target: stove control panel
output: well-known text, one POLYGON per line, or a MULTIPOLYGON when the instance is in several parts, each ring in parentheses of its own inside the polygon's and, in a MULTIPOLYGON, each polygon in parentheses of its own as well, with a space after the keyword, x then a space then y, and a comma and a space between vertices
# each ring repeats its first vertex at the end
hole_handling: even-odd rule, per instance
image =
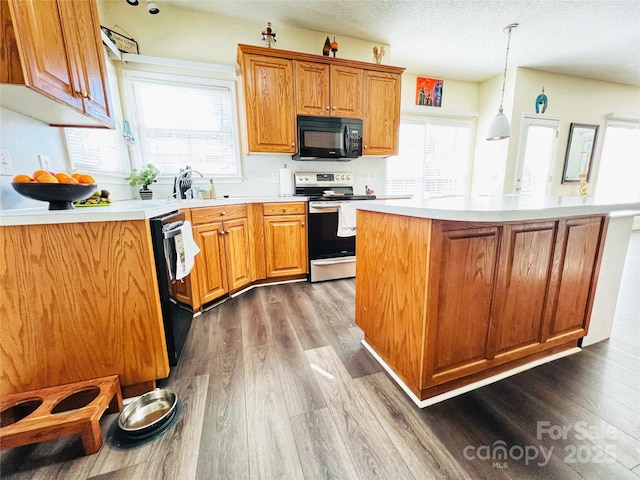
POLYGON ((325 187, 348 186, 352 186, 353 184, 354 175, 351 173, 341 172, 337 173, 299 172, 295 172, 295 183, 296 187, 305 186, 318 186, 325 187))

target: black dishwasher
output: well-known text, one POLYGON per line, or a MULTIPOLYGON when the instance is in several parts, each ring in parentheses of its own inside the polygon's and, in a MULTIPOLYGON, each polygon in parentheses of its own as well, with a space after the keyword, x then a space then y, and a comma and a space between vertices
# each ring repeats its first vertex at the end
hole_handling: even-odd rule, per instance
POLYGON ((176 222, 185 221, 184 213, 174 211, 164 215, 156 217, 150 219, 151 233, 161 308, 165 333, 169 363, 173 366, 177 365, 181 353, 187 338, 194 314, 192 308, 179 302, 171 296, 170 281, 165 253, 165 239, 164 226, 176 222))

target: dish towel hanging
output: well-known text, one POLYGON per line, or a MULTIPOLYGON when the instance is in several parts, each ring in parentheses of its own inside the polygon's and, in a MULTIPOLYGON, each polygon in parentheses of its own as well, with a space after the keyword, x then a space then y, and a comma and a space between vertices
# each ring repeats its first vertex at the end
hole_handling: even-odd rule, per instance
POLYGON ((169 274, 172 280, 181 280, 189 274, 194 265, 194 257, 201 251, 193 239, 192 227, 189 221, 169 223, 163 227, 165 252, 165 256, 167 263, 169 274))
POLYGON ((338 219, 338 224, 337 237, 350 237, 356 235, 356 208, 350 204, 339 204, 338 219))

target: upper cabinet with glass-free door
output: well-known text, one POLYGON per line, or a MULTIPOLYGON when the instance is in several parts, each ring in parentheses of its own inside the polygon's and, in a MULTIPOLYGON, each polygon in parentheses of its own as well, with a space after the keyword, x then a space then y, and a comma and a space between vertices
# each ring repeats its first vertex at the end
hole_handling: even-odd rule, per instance
POLYGON ((333 116, 347 118, 362 118, 362 83, 363 73, 362 69, 336 65, 330 65, 304 61, 295 61, 296 109, 298 115, 327 116, 333 116))
POLYGON ((2 1, 0 7, 3 20, 0 48, 5 52, 0 59, 1 106, 41 120, 52 125, 114 127, 108 92, 106 66, 100 33, 95 0, 77 1, 52 0, 48 1, 24 0, 2 1))

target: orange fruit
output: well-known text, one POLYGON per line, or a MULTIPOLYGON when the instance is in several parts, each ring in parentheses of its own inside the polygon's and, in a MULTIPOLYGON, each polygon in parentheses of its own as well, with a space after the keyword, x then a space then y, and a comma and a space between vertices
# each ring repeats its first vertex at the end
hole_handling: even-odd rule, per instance
POLYGON ((52 175, 51 172, 44 170, 39 169, 39 170, 34 171, 32 177, 34 179, 37 181, 39 176, 43 175, 44 174, 48 175, 52 175))
POLYGON ((60 173, 55 173, 54 176, 62 183, 63 183, 62 180, 68 178, 72 178, 71 176, 64 172, 58 172, 60 173))
POLYGON ((38 176, 37 181, 39 183, 60 183, 58 179, 54 176, 50 174, 40 174, 42 175, 38 176))
POLYGON ((82 174, 77 172, 71 175, 74 179, 78 180, 81 175, 82 177, 82 174))
POLYGON ((57 180, 58 178, 59 183, 66 184, 78 184, 79 182, 75 179, 69 176, 64 177, 64 176, 59 177, 56 175, 57 180))
POLYGON ((25 174, 19 174, 14 177, 12 181, 15 183, 31 183, 35 181, 32 178, 25 174))
POLYGON ((79 183, 87 184, 96 183, 94 178, 91 175, 85 174, 81 175, 77 178, 77 179, 79 183))

